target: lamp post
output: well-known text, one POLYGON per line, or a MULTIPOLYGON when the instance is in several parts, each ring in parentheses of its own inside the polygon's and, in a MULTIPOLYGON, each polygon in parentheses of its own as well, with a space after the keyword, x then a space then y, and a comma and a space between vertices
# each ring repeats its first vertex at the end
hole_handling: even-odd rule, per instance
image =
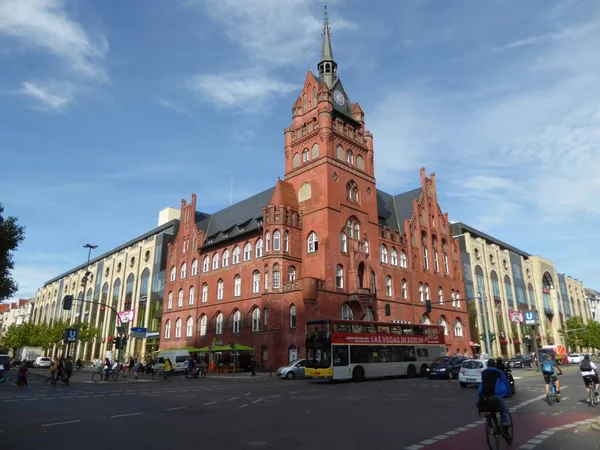
POLYGON ((74 343, 73 361, 77 361, 77 354, 79 343, 79 333, 81 329, 84 301, 86 293, 87 283, 90 273, 88 270, 89 263, 91 256, 91 251, 99 246, 96 245, 86 244, 82 247, 88 249, 88 257, 87 261, 86 268, 82 282, 83 288, 81 301, 79 303, 79 310, 77 324, 77 339, 74 343))

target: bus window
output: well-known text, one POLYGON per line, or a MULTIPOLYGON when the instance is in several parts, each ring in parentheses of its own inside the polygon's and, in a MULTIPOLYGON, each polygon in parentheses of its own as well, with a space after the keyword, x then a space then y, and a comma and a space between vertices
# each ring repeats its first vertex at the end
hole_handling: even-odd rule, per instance
POLYGON ((306 362, 306 366, 310 368, 327 368, 331 366, 331 353, 330 348, 315 348, 308 346, 306 350, 307 351, 306 362))
POLYGON ((378 325, 377 328, 377 333, 380 334, 390 334, 390 327, 387 325, 378 325))
POLYGON ((365 346, 351 346, 350 352, 351 360, 351 364, 364 364, 369 362, 369 347, 365 346))
POLYGON ((426 348, 418 348, 416 349, 417 355, 417 357, 421 358, 425 358, 429 356, 428 353, 428 349, 426 348))
POLYGON ((307 339, 310 340, 328 339, 330 337, 329 328, 329 324, 323 323, 318 323, 314 324, 307 324, 307 339))
POLYGON ((333 346, 333 366, 347 366, 349 361, 348 360, 348 346, 333 346))

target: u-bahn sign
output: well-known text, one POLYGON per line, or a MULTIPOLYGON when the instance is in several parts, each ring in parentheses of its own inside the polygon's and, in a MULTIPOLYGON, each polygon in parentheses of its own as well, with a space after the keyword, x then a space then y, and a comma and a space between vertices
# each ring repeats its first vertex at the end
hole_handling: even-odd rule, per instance
POLYGON ((526 311, 524 312, 525 324, 528 325, 536 325, 538 324, 537 315, 535 311, 526 311))

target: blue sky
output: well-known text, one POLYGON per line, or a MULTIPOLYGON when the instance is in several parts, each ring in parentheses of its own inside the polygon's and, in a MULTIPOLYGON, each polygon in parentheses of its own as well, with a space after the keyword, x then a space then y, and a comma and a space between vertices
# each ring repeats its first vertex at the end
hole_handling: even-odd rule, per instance
MULTIPOLYGON (((212 212, 229 205, 231 176, 234 180, 234 201, 272 186, 283 173, 283 129, 290 124, 292 107, 308 69, 314 70, 319 56, 323 2, 310 0, 104 0, 0 0, 0 202, 27 227, 27 237, 14 258, 21 297, 30 296, 48 279, 85 260, 84 243, 98 244, 103 252, 156 226, 158 210, 198 193, 199 209, 212 212)), ((396 1, 337 0, 328 2, 334 52, 346 92, 365 110, 367 127, 374 133, 378 187, 396 194, 418 186, 420 166, 437 174, 439 201, 452 220, 461 220, 524 250, 554 260, 558 269, 584 281, 588 287, 600 289, 600 58, 600 4, 595 0, 396 1)))

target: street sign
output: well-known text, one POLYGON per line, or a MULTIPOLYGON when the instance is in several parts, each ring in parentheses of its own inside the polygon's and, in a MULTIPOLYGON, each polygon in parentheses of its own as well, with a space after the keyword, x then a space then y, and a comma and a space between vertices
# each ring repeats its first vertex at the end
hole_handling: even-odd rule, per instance
POLYGON ((64 341, 68 343, 72 343, 77 342, 78 338, 78 330, 76 329, 67 329, 65 330, 65 334, 64 341))
POLYGON ((528 325, 537 325, 538 323, 535 311, 526 311, 524 312, 525 324, 528 325))
POLYGON ((135 338, 143 339, 147 337, 148 336, 148 332, 147 328, 139 327, 132 327, 130 330, 130 335, 135 338))

